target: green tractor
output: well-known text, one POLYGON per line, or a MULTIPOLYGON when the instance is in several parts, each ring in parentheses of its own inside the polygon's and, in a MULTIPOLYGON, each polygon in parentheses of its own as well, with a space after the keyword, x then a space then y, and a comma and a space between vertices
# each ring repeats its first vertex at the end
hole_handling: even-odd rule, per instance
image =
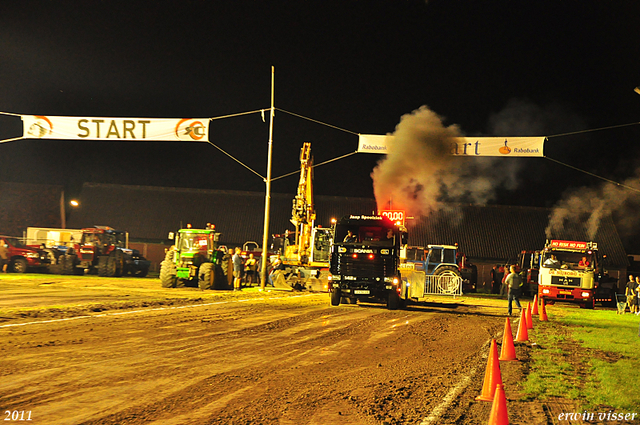
POLYGON ((206 229, 194 229, 189 226, 185 229, 180 229, 176 236, 172 231, 169 235, 169 239, 175 240, 175 244, 168 250, 165 257, 160 266, 160 279, 163 287, 167 288, 176 287, 200 287, 200 289, 228 289, 227 279, 222 269, 222 258, 224 254, 219 248, 218 243, 221 233, 217 233, 213 225, 208 224, 206 229))

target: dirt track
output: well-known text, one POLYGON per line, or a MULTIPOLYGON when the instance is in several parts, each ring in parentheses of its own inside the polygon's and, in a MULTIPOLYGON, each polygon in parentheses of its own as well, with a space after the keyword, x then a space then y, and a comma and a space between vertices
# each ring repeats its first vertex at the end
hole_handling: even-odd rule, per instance
MULTIPOLYGON (((486 362, 487 340, 503 331, 505 311, 472 301, 414 306, 407 310, 387 311, 383 305, 369 304, 328 307, 328 294, 258 298, 239 295, 190 307, 147 310, 128 313, 108 311, 88 317, 39 323, 37 318, 0 322, 0 356, 2 363, 0 386, 0 407, 4 410, 32 411, 32 424, 368 424, 487 423, 491 403, 473 401, 481 388, 486 362)), ((522 366, 503 366, 503 380, 507 383, 511 423, 547 423, 539 404, 516 402, 516 381, 522 378, 522 366)), ((526 356, 526 346, 518 347, 518 353, 526 356)))

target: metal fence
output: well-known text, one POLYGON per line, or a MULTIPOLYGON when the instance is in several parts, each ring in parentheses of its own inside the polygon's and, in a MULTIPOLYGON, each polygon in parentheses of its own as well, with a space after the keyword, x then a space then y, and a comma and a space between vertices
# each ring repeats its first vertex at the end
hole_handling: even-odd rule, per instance
POLYGON ((413 271, 406 277, 409 284, 409 298, 422 298, 428 295, 443 295, 462 296, 462 278, 459 276, 439 276, 427 275, 423 272, 417 271, 413 271))

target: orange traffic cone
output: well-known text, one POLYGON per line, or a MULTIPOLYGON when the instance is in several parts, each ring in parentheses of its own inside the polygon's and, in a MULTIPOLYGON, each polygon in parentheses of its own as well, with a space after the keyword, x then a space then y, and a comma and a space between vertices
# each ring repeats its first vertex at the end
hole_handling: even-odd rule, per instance
POLYGON ((527 329, 533 329, 532 315, 531 310, 531 303, 529 302, 527 306, 526 312, 527 324, 527 329))
POLYGON ((497 385, 488 424, 491 425, 509 425, 509 423, 506 398, 504 390, 504 385, 501 384, 497 385))
POLYGON ((499 359, 501 361, 516 361, 518 360, 516 356, 515 349, 513 341, 512 331, 509 318, 506 318, 504 333, 502 343, 501 351, 499 359))
POLYGON ((502 383, 497 347, 496 340, 492 338, 483 385, 481 396, 476 397, 476 400, 481 401, 493 401, 495 394, 496 386, 502 383))
POLYGON ((538 299, 537 295, 538 294, 534 295, 532 313, 532 315, 539 315, 538 304, 538 299))
POLYGON ((548 321, 545 304, 544 298, 542 298, 541 301, 541 305, 540 316, 539 314, 540 321, 548 321))
POLYGON ((520 320, 516 337, 515 341, 519 342, 523 342, 528 341, 528 330, 526 317, 526 313, 525 309, 522 309, 520 320))

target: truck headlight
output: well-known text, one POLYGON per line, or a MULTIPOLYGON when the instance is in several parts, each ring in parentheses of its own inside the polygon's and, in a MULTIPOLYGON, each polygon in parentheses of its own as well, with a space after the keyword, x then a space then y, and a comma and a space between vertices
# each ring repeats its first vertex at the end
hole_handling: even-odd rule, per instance
POLYGON ((27 252, 25 255, 25 257, 30 258, 38 258, 40 257, 39 253, 35 252, 27 252))

